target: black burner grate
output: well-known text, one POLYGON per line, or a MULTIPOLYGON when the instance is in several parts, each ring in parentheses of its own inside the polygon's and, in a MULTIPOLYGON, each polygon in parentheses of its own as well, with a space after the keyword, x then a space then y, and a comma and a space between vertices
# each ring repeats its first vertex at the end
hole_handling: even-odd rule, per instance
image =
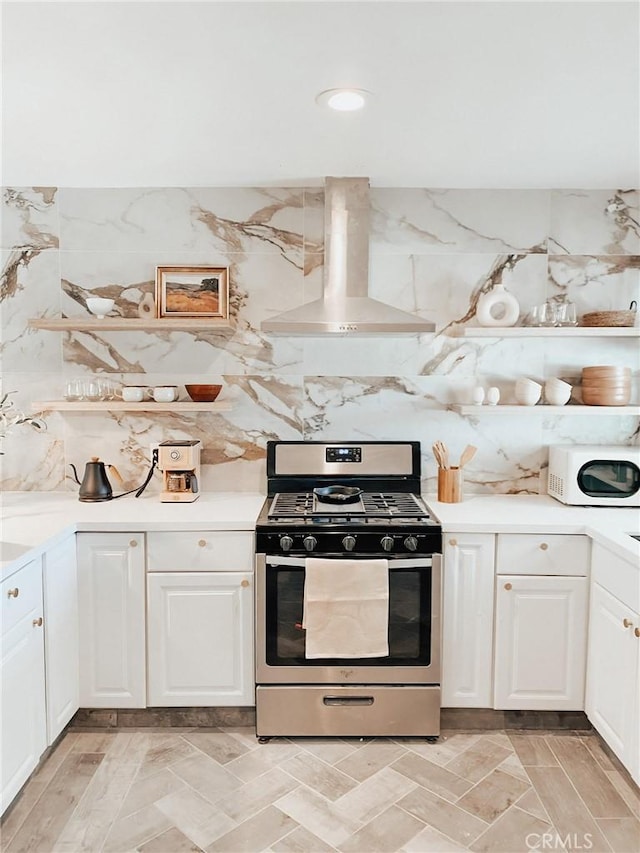
POLYGON ((363 500, 366 514, 372 516, 384 516, 420 517, 427 515, 426 511, 415 496, 411 493, 364 493, 363 500))
MULTIPOLYGON (((340 506, 339 513, 342 518, 353 516, 377 518, 391 518, 426 517, 428 513, 419 499, 411 493, 380 492, 382 493, 363 493, 361 503, 340 506)), ((314 498, 313 493, 294 493, 278 493, 274 498, 269 513, 269 518, 290 518, 311 517, 315 515, 327 515, 327 509, 317 509, 314 513, 314 498)))

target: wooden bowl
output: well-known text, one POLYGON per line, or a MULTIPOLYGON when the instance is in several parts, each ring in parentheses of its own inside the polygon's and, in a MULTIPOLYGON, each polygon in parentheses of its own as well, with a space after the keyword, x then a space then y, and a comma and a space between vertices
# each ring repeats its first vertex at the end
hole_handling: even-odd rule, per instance
POLYGON ((599 389, 620 390, 626 389, 631 387, 631 381, 628 379, 616 379, 608 380, 604 379, 598 380, 592 380, 584 379, 581 387, 593 390, 599 389))
POLYGON ((582 387, 582 400, 585 405, 604 406, 624 406, 629 403, 631 395, 631 388, 619 390, 599 389, 591 389, 587 387, 582 387))
POLYGON ((583 382, 586 377, 590 379, 601 378, 614 379, 631 378, 631 367, 621 366, 599 365, 597 366, 583 367, 582 372, 583 382))
POLYGON ((216 400, 222 388, 222 385, 194 384, 185 384, 185 389, 193 402, 212 402, 216 400))

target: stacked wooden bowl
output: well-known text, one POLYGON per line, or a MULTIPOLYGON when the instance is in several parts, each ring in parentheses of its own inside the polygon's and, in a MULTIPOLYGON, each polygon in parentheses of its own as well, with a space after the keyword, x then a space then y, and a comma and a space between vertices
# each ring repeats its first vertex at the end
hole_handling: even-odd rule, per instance
POLYGON ((603 365, 586 367, 582 371, 582 397, 584 405, 605 406, 623 406, 629 403, 631 396, 631 369, 627 367, 622 367, 603 365))

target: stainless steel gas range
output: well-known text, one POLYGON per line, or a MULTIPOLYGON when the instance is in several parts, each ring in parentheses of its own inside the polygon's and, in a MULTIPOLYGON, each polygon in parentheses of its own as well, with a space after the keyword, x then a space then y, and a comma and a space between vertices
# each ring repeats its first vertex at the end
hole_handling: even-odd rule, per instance
POLYGON ((256 526, 256 730, 260 740, 275 736, 438 736, 440 727, 441 527, 430 516, 420 496, 420 442, 268 442, 267 455, 268 496, 256 526), (332 657, 307 656, 307 631, 304 626, 305 582, 317 561, 328 562, 332 571, 345 572, 374 565, 388 583, 388 655, 349 658, 335 651, 332 657))

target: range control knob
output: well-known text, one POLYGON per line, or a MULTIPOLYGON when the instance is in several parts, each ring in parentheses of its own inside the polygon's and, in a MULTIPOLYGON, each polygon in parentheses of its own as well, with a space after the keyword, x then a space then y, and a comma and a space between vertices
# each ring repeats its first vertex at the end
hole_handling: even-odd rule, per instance
POLYGON ((352 535, 346 535, 342 540, 342 545, 346 551, 352 551, 356 544, 356 538, 352 535))
POLYGON ((291 536, 285 535, 280 538, 279 543, 282 551, 286 552, 290 550, 293 544, 293 540, 291 536))
POLYGON ((306 551, 310 552, 314 550, 317 544, 317 539, 311 535, 304 537, 303 542, 304 547, 306 551))
POLYGON ((380 543, 384 551, 388 552, 392 550, 394 545, 394 539, 390 536, 384 536, 380 543))
POLYGON ((408 536, 404 541, 405 548, 409 551, 416 552, 418 545, 418 539, 414 536, 408 536))

